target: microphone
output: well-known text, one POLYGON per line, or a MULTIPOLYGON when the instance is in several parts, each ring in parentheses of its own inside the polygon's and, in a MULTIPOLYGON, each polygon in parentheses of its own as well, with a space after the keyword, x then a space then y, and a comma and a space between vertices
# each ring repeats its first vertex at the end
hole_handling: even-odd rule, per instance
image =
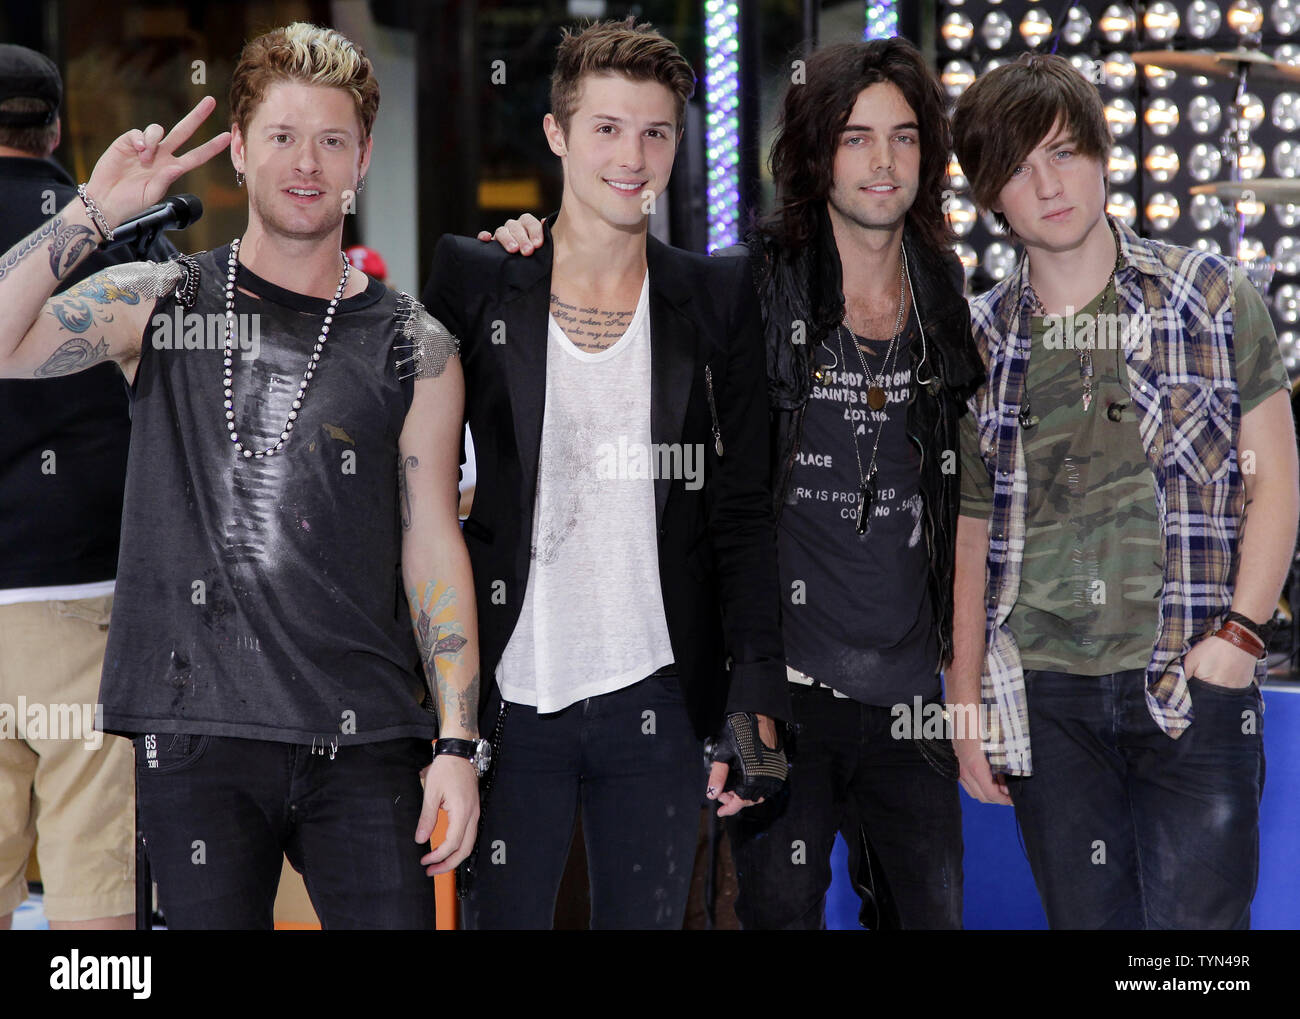
POLYGON ((154 241, 163 230, 182 230, 198 220, 203 214, 202 202, 194 194, 181 194, 169 197, 115 228, 113 240, 100 245, 98 250, 106 251, 129 245, 143 258, 154 241))

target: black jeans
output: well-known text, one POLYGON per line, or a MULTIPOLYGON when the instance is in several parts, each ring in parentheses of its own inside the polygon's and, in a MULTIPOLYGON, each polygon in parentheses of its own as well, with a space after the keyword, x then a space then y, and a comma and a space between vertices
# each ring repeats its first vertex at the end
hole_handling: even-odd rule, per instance
POLYGON ((1262 699, 1255 685, 1240 692, 1191 679, 1194 722, 1176 741, 1162 732, 1150 716, 1144 700, 1144 672, 1138 670, 1094 677, 1026 670, 1033 775, 1007 779, 1028 857, 1050 927, 1079 929, 1246 929, 1258 874, 1258 813, 1263 784, 1262 699))
POLYGON ((850 849, 851 867, 858 864, 858 825, 863 826, 875 850, 905 929, 960 929, 962 917, 962 855, 961 816, 955 757, 948 739, 930 740, 930 749, 945 762, 945 775, 927 760, 913 738, 894 739, 892 710, 837 697, 824 688, 793 686, 793 717, 799 728, 786 797, 746 809, 727 823, 740 888, 735 910, 745 929, 822 929, 825 925, 825 896, 831 882, 830 858, 836 832, 842 832, 850 849))
POLYGON ((550 929, 553 925, 557 894, 571 845, 577 812, 580 807, 590 881, 592 929, 681 929, 687 902, 707 776, 701 745, 689 722, 677 676, 657 674, 623 689, 578 702, 558 712, 540 715, 534 707, 513 703, 508 706, 491 793, 483 814, 476 876, 463 902, 462 916, 468 929, 550 929))
POLYGON ((274 902, 285 854, 303 876, 311 901, 324 929, 435 929, 434 883, 419 862, 429 847, 413 840, 424 798, 418 772, 431 761, 431 741, 415 738, 339 747, 333 758, 309 746, 224 737, 162 734, 135 737, 140 822, 168 929, 272 929, 274 902))

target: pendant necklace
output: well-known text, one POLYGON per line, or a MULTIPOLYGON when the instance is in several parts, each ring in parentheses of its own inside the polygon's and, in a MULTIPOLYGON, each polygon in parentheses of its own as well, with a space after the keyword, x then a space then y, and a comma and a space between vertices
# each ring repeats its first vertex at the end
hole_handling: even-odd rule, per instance
MULTIPOLYGON (((879 377, 875 376, 868 367, 862 350, 855 338, 851 339, 867 383, 866 402, 871 411, 882 411, 887 405, 887 395, 884 388, 886 380, 896 368, 899 343, 902 331, 906 288, 908 283, 906 254, 904 249, 901 254, 899 303, 893 335, 882 362, 879 377)), ((877 492, 877 455, 881 435, 888 420, 888 415, 878 426, 868 468, 864 474, 856 428, 851 420, 850 425, 859 479, 859 506, 855 525, 857 535, 866 535, 877 492)), ((838 364, 847 364, 843 347, 843 332, 848 331, 853 338, 852 332, 843 321, 836 329, 840 353, 838 364)))

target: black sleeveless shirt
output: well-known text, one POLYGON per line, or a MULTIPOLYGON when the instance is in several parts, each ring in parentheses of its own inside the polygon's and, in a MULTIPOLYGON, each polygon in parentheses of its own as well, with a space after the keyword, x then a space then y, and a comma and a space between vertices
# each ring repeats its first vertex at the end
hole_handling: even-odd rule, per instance
MULTIPOLYGON (((340 303, 290 437, 281 452, 259 461, 237 454, 226 425, 223 388, 224 296, 229 246, 195 256, 201 271, 197 300, 188 313, 172 294, 159 298, 145 334, 134 386, 131 436, 116 596, 100 692, 104 731, 128 736, 144 732, 183 732, 290 742, 360 743, 404 737, 433 738, 435 724, 402 591, 397 471, 398 440, 413 394, 413 380, 399 378, 403 339, 397 321, 411 301, 372 279, 366 291, 340 303)), ((329 302, 284 290, 239 267, 234 309, 240 328, 233 360, 234 420, 242 444, 257 451, 279 439, 329 302)))

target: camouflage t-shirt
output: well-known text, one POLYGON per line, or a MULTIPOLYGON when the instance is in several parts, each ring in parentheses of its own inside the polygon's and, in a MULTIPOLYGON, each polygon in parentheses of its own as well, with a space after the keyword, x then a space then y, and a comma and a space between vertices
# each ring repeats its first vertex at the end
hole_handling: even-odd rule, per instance
MULTIPOLYGON (((1058 331, 1047 344, 1046 319, 1035 318, 1026 389, 1029 412, 1039 421, 1022 432, 1028 486, 1025 550, 1019 596, 1007 622, 1020 650, 1023 668, 1095 675, 1148 667, 1159 619, 1159 600, 1163 579, 1163 547, 1153 476, 1143 449, 1121 349, 1093 349, 1093 396, 1088 412, 1083 409, 1078 350, 1062 345, 1058 331)), ((1234 273, 1234 358, 1242 415, 1289 384, 1266 305, 1243 274, 1234 273)), ((961 418, 961 515, 985 519, 992 513, 993 494, 987 471, 978 453, 978 433, 972 414, 961 418)), ((1101 295, 1075 316, 1096 315, 1101 295)))

